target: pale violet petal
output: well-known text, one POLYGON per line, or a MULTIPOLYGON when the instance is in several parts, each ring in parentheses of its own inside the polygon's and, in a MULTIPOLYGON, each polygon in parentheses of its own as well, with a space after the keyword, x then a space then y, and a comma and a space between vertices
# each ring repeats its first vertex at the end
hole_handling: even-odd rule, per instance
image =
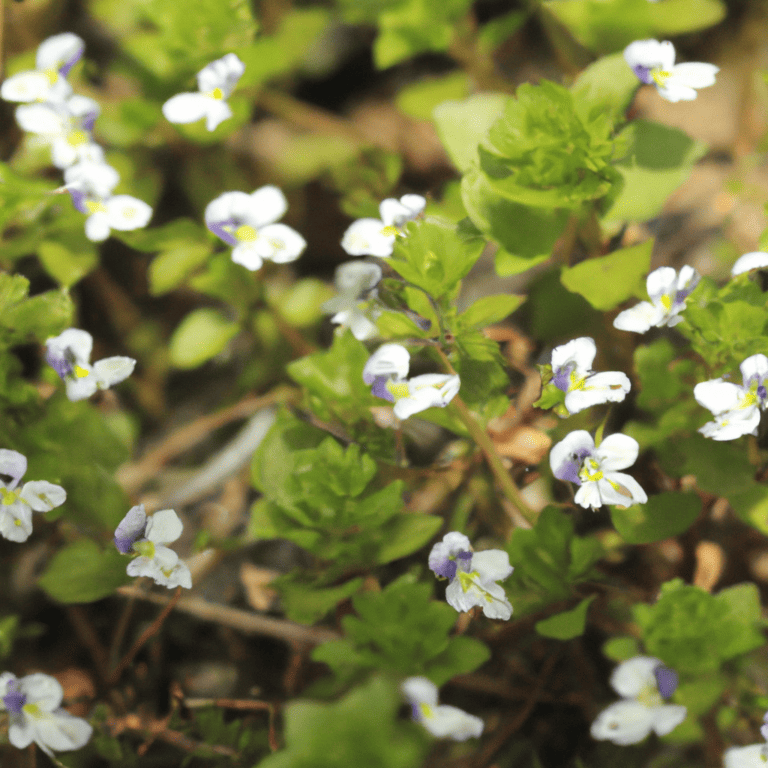
POLYGON ((253 213, 250 223, 257 229, 276 222, 284 216, 288 208, 288 202, 283 192, 276 185, 266 185, 251 193, 250 198, 253 213))
POLYGON ((756 269, 768 268, 768 253, 764 252, 750 252, 741 256, 732 267, 731 271, 731 275, 735 277, 740 274, 756 269))
POLYGON ((172 97, 163 104, 162 109, 163 114, 170 123, 185 124, 196 122, 207 115, 211 105, 214 100, 209 96, 199 93, 181 93, 172 97))
POLYGON ((667 735, 685 720, 687 715, 687 711, 686 706, 670 704, 666 704, 653 708, 654 717, 653 722, 653 729, 657 735, 662 736, 667 735))
POLYGON ((613 325, 616 329, 640 333, 645 333, 652 327, 658 326, 664 319, 665 313, 662 307, 644 301, 632 307, 619 313, 614 320, 613 325))
POLYGON ((639 444, 635 439, 620 433, 614 433, 604 438, 600 445, 596 448, 594 454, 599 461, 601 470, 606 471, 622 469, 629 467, 636 461, 639 451, 639 444))
POLYGON ((236 54, 230 53, 205 66, 197 75, 198 88, 202 92, 211 92, 218 88, 222 91, 222 95, 226 98, 230 95, 245 70, 245 65, 236 54))
POLYGON ((16 451, 8 449, 0 449, 0 475, 9 476, 12 480, 8 487, 11 491, 17 485, 27 470, 27 460, 24 455, 16 451))
POLYGON ((46 512, 63 504, 66 500, 66 493, 65 489, 58 485, 45 481, 32 481, 25 484, 20 494, 20 498, 24 501, 36 512, 46 512))
POLYGON ((656 687, 655 669, 663 663, 657 658, 643 655, 633 657, 617 665, 612 672, 609 680, 610 684, 617 693, 624 698, 634 699, 649 686, 656 687))
POLYGON ((654 719, 653 709, 635 701, 622 700, 611 705, 600 713, 591 726, 590 733, 593 738, 599 740, 607 740, 622 746, 638 743, 647 737, 653 729, 654 719))
POLYGON ((431 707, 437 706, 438 700, 438 687, 428 679, 424 677, 409 677, 401 684, 401 690, 406 697, 413 704, 425 704, 431 707))
POLYGON ((276 263, 287 263, 296 260, 303 252, 308 244, 300 234, 290 227, 279 223, 265 226, 259 230, 257 243, 261 249, 260 256, 276 263))
POLYGON ((762 382, 768 375, 768 358, 760 352, 745 359, 740 365, 740 369, 745 387, 750 387, 750 382, 754 379, 762 382))
POLYGON ((134 543, 144 536, 147 518, 143 503, 132 507, 117 526, 114 536, 114 543, 119 552, 123 554, 131 553, 134 543))
POLYGON ((156 512, 148 518, 147 523, 145 536, 150 541, 157 544, 167 544, 175 541, 180 537, 183 530, 183 524, 175 511, 171 509, 167 509, 156 512))
POLYGON ((40 70, 60 70, 66 64, 75 61, 81 57, 85 49, 85 42, 77 35, 70 32, 65 32, 50 37, 43 41, 38 47, 36 54, 36 67, 40 70))
POLYGON ((714 414, 718 414, 737 409, 742 399, 744 391, 742 387, 731 382, 727 382, 719 378, 696 384, 693 391, 694 397, 698 403, 709 410, 714 414))
POLYGON ((408 375, 410 355, 407 349, 400 344, 389 343, 381 346, 373 353, 365 365, 363 372, 363 381, 370 386, 378 376, 393 376, 399 379, 403 379, 408 375))
MULTIPOLYGON (((561 479, 560 475, 563 467, 567 464, 569 465, 573 463, 573 457, 591 455, 595 447, 593 438, 586 430, 577 430, 570 433, 562 440, 553 447, 550 452, 550 463, 553 474, 561 479)), ((581 467, 581 459, 577 462, 581 467)))
POLYGON ((633 70, 637 65, 649 69, 659 67, 667 71, 674 65, 675 51, 671 42, 660 42, 654 39, 648 39, 633 42, 624 49, 624 59, 633 70))
POLYGON ((580 337, 553 349, 551 357, 551 365, 553 372, 563 367, 569 363, 575 364, 574 372, 578 378, 583 378, 590 372, 597 351, 594 340, 589 337, 580 337))

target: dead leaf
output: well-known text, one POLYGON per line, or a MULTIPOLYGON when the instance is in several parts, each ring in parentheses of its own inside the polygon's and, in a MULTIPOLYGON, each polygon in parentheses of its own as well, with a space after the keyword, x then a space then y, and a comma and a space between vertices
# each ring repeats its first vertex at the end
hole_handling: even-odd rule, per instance
POLYGON ((273 589, 268 587, 269 583, 282 574, 277 571, 257 566, 250 563, 242 563, 240 570, 240 579, 245 591, 247 600, 250 606, 259 611, 267 611, 272 607, 277 597, 277 592, 273 589))

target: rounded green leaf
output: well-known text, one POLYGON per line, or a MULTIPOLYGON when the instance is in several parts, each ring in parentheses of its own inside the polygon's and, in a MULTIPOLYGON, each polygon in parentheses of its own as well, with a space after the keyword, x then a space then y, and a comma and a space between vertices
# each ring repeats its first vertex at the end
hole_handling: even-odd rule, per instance
POLYGON ((176 329, 170 341, 170 361, 176 368, 193 369, 203 364, 224 350, 229 342, 237 333, 240 327, 238 323, 226 320, 218 311, 208 308, 192 311, 176 329))
POLYGON ((646 504, 631 506, 625 509, 611 507, 611 516, 614 526, 626 543, 640 544, 663 540, 677 535, 688 529, 700 514, 701 508, 701 501, 694 493, 665 493, 651 496, 646 504))

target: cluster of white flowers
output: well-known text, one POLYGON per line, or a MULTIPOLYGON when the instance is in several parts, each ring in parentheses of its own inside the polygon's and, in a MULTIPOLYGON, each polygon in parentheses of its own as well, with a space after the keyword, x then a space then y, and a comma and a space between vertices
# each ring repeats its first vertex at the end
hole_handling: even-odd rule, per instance
POLYGON ((25 542, 32 533, 32 512, 46 512, 63 504, 66 500, 66 491, 61 486, 45 481, 29 481, 19 488, 19 484, 27 469, 27 458, 15 450, 0 449, 0 475, 9 478, 8 483, 0 479, 0 533, 5 539, 16 542, 25 542))
POLYGON ((24 749, 34 742, 48 755, 53 757, 53 751, 70 751, 82 748, 90 739, 93 729, 86 720, 72 715, 61 707, 63 696, 63 688, 55 678, 39 672, 19 678, 7 671, 0 675, 0 710, 7 712, 9 718, 8 739, 15 748, 24 749))
POLYGON ((153 215, 151 207, 141 200, 128 195, 112 195, 119 181, 119 173, 105 162, 103 150, 93 140, 92 131, 101 107, 93 100, 82 95, 72 95, 72 89, 66 78, 73 66, 82 56, 85 48, 83 40, 73 33, 63 33, 46 39, 37 49, 36 69, 19 73, 5 80, 0 88, 0 96, 7 101, 24 103, 16 109, 16 120, 21 129, 32 134, 51 147, 53 165, 64 171, 65 189, 70 193, 74 206, 88 217, 85 224, 85 234, 91 241, 98 242, 108 239, 111 230, 128 231, 145 227, 153 215))
POLYGON ((192 588, 191 574, 186 564, 180 560, 176 552, 165 546, 175 541, 181 536, 183 524, 174 510, 168 509, 156 512, 148 517, 142 504, 131 508, 115 530, 114 543, 119 552, 123 554, 131 554, 134 558, 127 566, 127 574, 134 577, 146 576, 151 578, 159 585, 170 588, 179 587, 192 588))
POLYGON ((458 532, 450 532, 444 536, 442 541, 433 546, 428 559, 429 568, 440 578, 448 579, 449 583, 446 589, 446 601, 459 612, 466 612, 477 606, 481 606, 485 617, 507 620, 512 616, 512 607, 502 586, 496 583, 509 577, 515 569, 510 565, 508 552, 500 550, 487 550, 480 552, 473 552, 469 538, 458 532))
POLYGON ((363 381, 372 387, 372 393, 376 396, 394 403, 394 413, 401 420, 432 407, 446 407, 459 391, 460 379, 458 375, 434 374, 425 374, 407 379, 410 362, 410 354, 402 345, 390 343, 383 345, 370 357, 363 370, 363 381))
POLYGON ((660 42, 653 39, 632 42, 624 51, 624 58, 640 81, 645 84, 653 84, 661 96, 670 102, 687 101, 695 99, 697 95, 697 89, 713 85, 719 68, 709 63, 685 63, 675 65, 675 50, 673 44, 668 41, 660 42))

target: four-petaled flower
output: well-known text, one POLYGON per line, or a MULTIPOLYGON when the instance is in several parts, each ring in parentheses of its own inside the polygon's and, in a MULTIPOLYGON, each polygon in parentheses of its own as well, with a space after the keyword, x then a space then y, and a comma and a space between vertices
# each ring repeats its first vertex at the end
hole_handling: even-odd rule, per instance
POLYGON ((580 486, 574 498, 575 502, 583 507, 597 509, 603 505, 618 505, 629 506, 647 501, 647 496, 637 481, 629 475, 615 471, 631 466, 638 456, 639 445, 632 437, 617 433, 606 437, 597 448, 592 437, 586 430, 577 430, 569 434, 552 448, 550 458, 552 473, 559 479, 573 482, 580 486))
POLYGON ((0 449, 0 475, 10 478, 10 482, 0 481, 0 535, 9 540, 17 542, 25 542, 32 533, 32 512, 46 512, 63 504, 66 500, 66 492, 61 486, 45 481, 30 481, 18 489, 18 485, 27 469, 27 459, 19 452, 7 449, 0 449))
POLYGON ((551 359, 552 377, 550 383, 565 393, 565 407, 571 415, 592 406, 607 402, 622 402, 631 387, 630 380, 623 372, 592 373, 591 366, 596 354, 596 345, 591 337, 581 337, 553 349, 551 359))
POLYGON ((744 386, 725 381, 721 378, 699 383, 694 388, 693 394, 698 403, 711 411, 715 417, 715 421, 709 422, 699 429, 702 434, 715 440, 721 441, 734 439, 746 434, 756 435, 762 411, 768 406, 768 391, 765 386, 768 375, 768 357, 758 353, 744 360, 740 366, 744 386))
POLYGON ((36 58, 36 69, 22 72, 7 78, 0 88, 0 96, 5 100, 14 102, 61 101, 69 96, 72 90, 66 78, 70 70, 83 54, 85 47, 83 40, 75 34, 67 32, 50 37, 43 41, 37 49, 36 58))
POLYGON ((159 511, 148 517, 142 504, 131 508, 116 529, 114 539, 115 547, 123 554, 132 554, 136 556, 127 566, 127 574, 134 577, 148 576, 158 584, 170 588, 179 587, 192 588, 191 574, 186 564, 182 562, 174 551, 164 545, 174 542, 181 536, 183 524, 174 510, 168 509, 159 511))
POLYGON ((334 313, 331 322, 337 324, 342 328, 349 327, 355 338, 362 340, 373 338, 379 334, 377 328, 367 314, 375 314, 375 310, 361 310, 360 303, 376 297, 376 288, 382 277, 382 271, 378 265, 365 262, 354 261, 342 264, 337 268, 334 279, 338 295, 322 304, 322 310, 326 313, 334 313))
POLYGON ((743 273, 758 269, 763 269, 768 268, 768 253, 759 252, 750 252, 743 255, 736 261, 731 270, 731 275, 734 277, 743 273))
POLYGON ((401 197, 399 201, 394 198, 388 198, 381 202, 379 209, 381 219, 365 218, 357 220, 351 224, 344 234, 341 243, 342 247, 349 255, 356 256, 368 255, 380 257, 390 257, 393 251, 396 236, 407 222, 416 219, 426 206, 426 199, 420 195, 409 194, 401 197))
POLYGON ((481 606, 486 617, 507 620, 511 617, 513 609, 502 586, 496 582, 508 578, 514 570, 510 565, 508 552, 500 550, 487 550, 480 552, 473 552, 469 539, 459 532, 450 532, 444 536, 443 540, 433 546, 428 559, 429 568, 439 577, 449 579, 449 584, 446 590, 446 601, 459 612, 465 612, 476 606, 481 606))
POLYGON ((236 54, 231 53, 205 66, 197 75, 199 93, 181 93, 174 96, 163 104, 162 111, 167 120, 172 123, 182 124, 193 123, 205 117, 208 131, 212 131, 222 122, 232 116, 232 112, 226 101, 233 91, 245 70, 245 65, 236 54))
POLYGON ((697 89, 713 85, 719 68, 713 64, 692 62, 675 65, 675 50, 673 44, 668 41, 660 42, 654 39, 633 42, 624 49, 624 59, 642 83, 654 85, 661 96, 671 102, 696 99, 697 89))
POLYGON ((372 387, 373 395, 394 403, 394 413, 400 419, 405 419, 414 414, 432 407, 446 407, 461 388, 459 375, 431 374, 424 374, 406 380, 409 368, 410 355, 403 346, 396 344, 384 344, 370 357, 363 370, 363 381, 372 387))
POLYGON ((285 213, 288 206, 286 198, 280 189, 273 185, 266 185, 249 194, 237 191, 224 193, 209 203, 205 211, 205 221, 208 229, 229 245, 233 246, 232 260, 252 271, 260 269, 265 259, 278 263, 292 262, 299 257, 308 244, 299 233, 286 225, 276 223, 285 213))
POLYGON ((92 726, 83 719, 72 715, 61 707, 63 696, 63 687, 54 677, 40 673, 32 674, 19 678, 8 671, 0 674, 0 709, 8 713, 10 722, 8 736, 10 744, 22 750, 34 742, 47 754, 53 758, 53 751, 69 751, 82 748, 89 740, 92 734, 92 726))
POLYGON ((610 678, 611 687, 623 698, 601 712, 592 724, 590 732, 594 739, 607 740, 619 745, 627 745, 640 742, 653 731, 660 736, 666 735, 686 719, 687 710, 684 706, 664 703, 674 692, 677 686, 677 675, 656 657, 638 656, 617 665, 610 678))
POLYGON ((652 327, 675 326, 683 320, 679 313, 684 309, 686 300, 700 280, 700 276, 693 267, 685 266, 681 268, 679 276, 672 267, 661 267, 648 274, 646 285, 651 302, 642 302, 635 306, 620 313, 615 319, 613 325, 618 329, 640 333, 644 333, 652 327))
POLYGON ((82 400, 89 397, 99 389, 105 389, 126 379, 133 371, 136 361, 130 357, 118 356, 103 359, 91 365, 89 361, 92 352, 93 338, 87 331, 71 328, 62 332, 59 336, 48 339, 46 343, 46 360, 65 383, 67 396, 72 401, 82 400))
POLYGON ((481 719, 453 706, 438 704, 438 689, 429 679, 422 677, 410 677, 403 682, 401 689, 411 705, 413 719, 423 725, 429 733, 438 738, 450 738, 457 741, 464 741, 470 738, 479 738, 485 725, 481 719))
POLYGON ((108 238, 112 229, 120 231, 131 231, 145 227, 149 223, 153 212, 151 206, 139 199, 125 194, 100 196, 83 192, 78 183, 66 186, 76 210, 87 215, 85 226, 86 237, 93 242, 102 242, 108 238))

